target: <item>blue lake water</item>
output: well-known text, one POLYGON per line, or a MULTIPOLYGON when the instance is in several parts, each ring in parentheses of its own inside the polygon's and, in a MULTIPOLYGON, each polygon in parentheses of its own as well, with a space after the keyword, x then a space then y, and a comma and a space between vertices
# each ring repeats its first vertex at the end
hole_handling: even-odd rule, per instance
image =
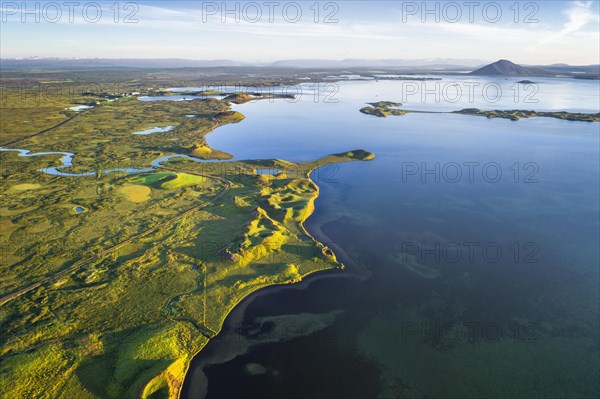
MULTIPOLYGON (((298 101, 263 100, 234 107, 247 116, 242 123, 221 127, 207 137, 210 146, 232 153, 236 159, 280 158, 299 162, 358 148, 376 153, 374 161, 347 163, 314 172, 313 177, 322 190, 307 228, 323 241, 336 243, 354 263, 368 270, 370 277, 317 279, 301 289, 292 288, 256 297, 245 307, 241 331, 273 330, 270 341, 252 340, 249 333, 240 333, 246 344, 234 355, 224 335, 239 330, 240 324, 230 324, 195 360, 185 385, 185 397, 375 397, 596 397, 599 393, 599 193, 599 124, 543 118, 515 121, 449 114, 411 114, 398 117, 378 118, 357 112, 366 102, 385 100, 404 102, 407 109, 450 111, 465 108, 559 110, 578 112, 599 112, 598 82, 567 79, 530 79, 538 82, 536 97, 516 99, 510 89, 519 79, 486 80, 445 77, 440 83, 498 87, 509 93, 493 103, 483 94, 451 101, 429 97, 404 99, 408 82, 393 81, 342 82, 328 88, 308 87, 298 101), (268 370, 264 375, 250 375, 244 366, 257 362, 268 370), (319 326, 318 331, 301 329, 308 316, 319 326), (278 334, 291 326, 296 336, 278 334)), ((437 83, 414 81, 416 85, 437 83)))
MULTIPOLYGON (((579 112, 600 112, 599 81, 530 78, 535 85, 518 84, 516 78, 489 79, 446 76, 440 81, 402 81, 368 80, 268 89, 299 96, 295 99, 263 100, 233 106, 247 117, 240 123, 220 127, 206 138, 211 147, 233 154, 236 159, 280 158, 292 161, 306 161, 342 151, 364 149, 376 154, 375 160, 324 167, 311 175, 321 190, 315 212, 305 225, 318 239, 344 250, 342 259, 352 266, 325 279, 313 278, 298 286, 250 298, 241 315, 242 324, 232 323, 196 357, 185 384, 184 397, 378 397, 574 397, 599 396, 599 235, 600 124, 543 118, 515 121, 442 113, 379 118, 357 112, 367 102, 386 100, 404 103, 406 109, 446 112, 464 108, 549 110, 579 112), (245 344, 233 347, 223 336, 237 332, 245 344), (262 375, 251 375, 246 366, 256 362, 268 370, 262 375), (270 334, 267 340, 253 339, 257 330, 270 334)), ((41 170, 46 173, 65 176, 83 176, 96 173, 68 174, 76 154, 66 153, 31 153, 27 150, 1 149, 25 156, 60 154, 62 165, 41 170)), ((148 172, 177 155, 168 155, 155 160, 149 169, 126 168, 104 171, 148 172)), ((139 100, 182 100, 177 96, 139 100)))
POLYGON ((75 106, 67 108, 70 110, 77 111, 81 111, 86 109, 93 108, 93 106, 81 105, 77 106, 75 106))
POLYGON ((132 134, 137 135, 145 135, 157 133, 167 132, 173 129, 175 127, 171 126, 166 126, 164 127, 156 127, 150 128, 145 130, 132 133, 132 134))

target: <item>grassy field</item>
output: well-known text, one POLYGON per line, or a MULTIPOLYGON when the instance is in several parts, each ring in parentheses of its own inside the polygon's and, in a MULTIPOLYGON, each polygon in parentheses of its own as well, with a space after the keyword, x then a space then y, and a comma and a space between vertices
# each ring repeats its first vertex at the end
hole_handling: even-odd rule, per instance
POLYGON ((60 155, 20 157, 14 152, 0 152, 0 329, 0 390, 6 398, 177 398, 189 361, 219 331, 228 312, 247 295, 267 285, 295 283, 312 272, 340 267, 333 253, 315 240, 307 240, 303 223, 312 212, 319 188, 307 177, 312 169, 330 163, 372 159, 373 155, 362 150, 329 156, 313 162, 295 163, 278 160, 200 163, 176 157, 154 172, 142 174, 101 172, 113 168, 148 168, 154 159, 177 152, 203 158, 226 159, 228 155, 206 145, 205 135, 222 124, 241 122, 243 115, 230 110, 228 102, 209 98, 182 102, 142 102, 130 96, 103 102, 51 130, 36 135, 70 117, 72 101, 38 108, 32 99, 10 101, 19 96, 11 92, 3 106, 1 142, 20 141, 12 147, 34 151, 65 151, 74 153, 73 167, 64 171, 97 173, 84 177, 51 176, 38 169, 59 165, 60 155), (131 134, 148 126, 175 126, 171 131, 141 136, 131 134), (278 168, 284 171, 276 176, 256 174, 257 168, 278 168))

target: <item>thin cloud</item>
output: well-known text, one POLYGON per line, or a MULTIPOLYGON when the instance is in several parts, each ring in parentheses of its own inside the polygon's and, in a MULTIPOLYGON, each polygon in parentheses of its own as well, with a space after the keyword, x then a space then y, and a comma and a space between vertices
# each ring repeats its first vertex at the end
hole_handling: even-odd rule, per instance
POLYGON ((543 45, 550 42, 554 42, 564 37, 579 31, 592 22, 600 23, 600 18, 592 9, 593 2, 591 1, 585 2, 577 1, 572 4, 573 5, 562 12, 568 17, 568 21, 564 24, 562 29, 558 32, 547 36, 540 41, 537 45, 543 45))

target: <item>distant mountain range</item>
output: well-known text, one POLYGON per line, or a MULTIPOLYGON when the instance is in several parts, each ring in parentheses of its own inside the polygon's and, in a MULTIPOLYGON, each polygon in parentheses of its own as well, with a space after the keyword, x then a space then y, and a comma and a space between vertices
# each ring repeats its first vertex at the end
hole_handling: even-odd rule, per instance
POLYGON ((395 59, 347 59, 341 60, 305 59, 280 60, 272 62, 245 62, 229 60, 200 60, 178 59, 106 59, 96 58, 92 59, 76 58, 67 59, 61 58, 48 58, 32 57, 30 58, 11 59, 5 58, 0 60, 0 66, 4 69, 21 69, 38 68, 42 69, 83 68, 113 68, 117 67, 134 68, 171 68, 194 67, 250 67, 254 66, 263 67, 294 68, 332 68, 330 69, 369 67, 389 68, 398 67, 427 67, 433 69, 459 69, 468 70, 485 64, 486 60, 474 59, 461 59, 435 58, 411 60, 395 59))
POLYGON ((0 60, 0 67, 3 69, 59 69, 104 68, 174 68, 197 67, 213 67, 222 66, 226 67, 237 66, 246 66, 250 64, 229 60, 206 60, 200 61, 185 59, 114 59, 92 58, 74 58, 70 59, 58 58, 48 58, 33 57, 29 58, 12 59, 4 58, 0 60))
POLYGON ((427 58, 425 59, 416 59, 412 60, 406 59, 354 59, 334 60, 312 59, 297 59, 276 61, 271 64, 272 66, 281 67, 312 68, 352 68, 381 67, 385 68, 402 67, 419 67, 438 68, 442 69, 447 68, 466 68, 477 67, 485 64, 486 60, 476 59, 433 58, 427 58))
POLYGON ((598 79, 600 75, 600 65, 573 66, 565 64, 541 65, 519 65, 507 60, 503 59, 487 65, 483 60, 477 59, 432 58, 411 60, 395 59, 346 59, 342 60, 308 59, 281 60, 272 62, 246 62, 230 60, 152 59, 56 58, 29 57, 31 58, 0 58, 0 69, 5 71, 52 70, 74 71, 103 68, 121 69, 125 68, 138 69, 142 68, 153 69, 200 68, 212 69, 215 74, 233 70, 241 73, 250 70, 259 70, 266 71, 270 68, 281 70, 311 70, 315 71, 329 70, 333 73, 370 73, 372 68, 400 73, 427 73, 468 74, 476 76, 512 76, 535 77, 569 76, 584 79, 598 79))

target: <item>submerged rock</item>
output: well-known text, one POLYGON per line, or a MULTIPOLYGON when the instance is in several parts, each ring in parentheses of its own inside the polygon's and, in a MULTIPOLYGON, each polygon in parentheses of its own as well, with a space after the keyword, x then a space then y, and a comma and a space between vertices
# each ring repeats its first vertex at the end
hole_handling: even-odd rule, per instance
POLYGON ((245 372, 250 375, 262 375, 266 374, 268 370, 265 367, 258 363, 249 363, 244 366, 244 372, 245 372))

